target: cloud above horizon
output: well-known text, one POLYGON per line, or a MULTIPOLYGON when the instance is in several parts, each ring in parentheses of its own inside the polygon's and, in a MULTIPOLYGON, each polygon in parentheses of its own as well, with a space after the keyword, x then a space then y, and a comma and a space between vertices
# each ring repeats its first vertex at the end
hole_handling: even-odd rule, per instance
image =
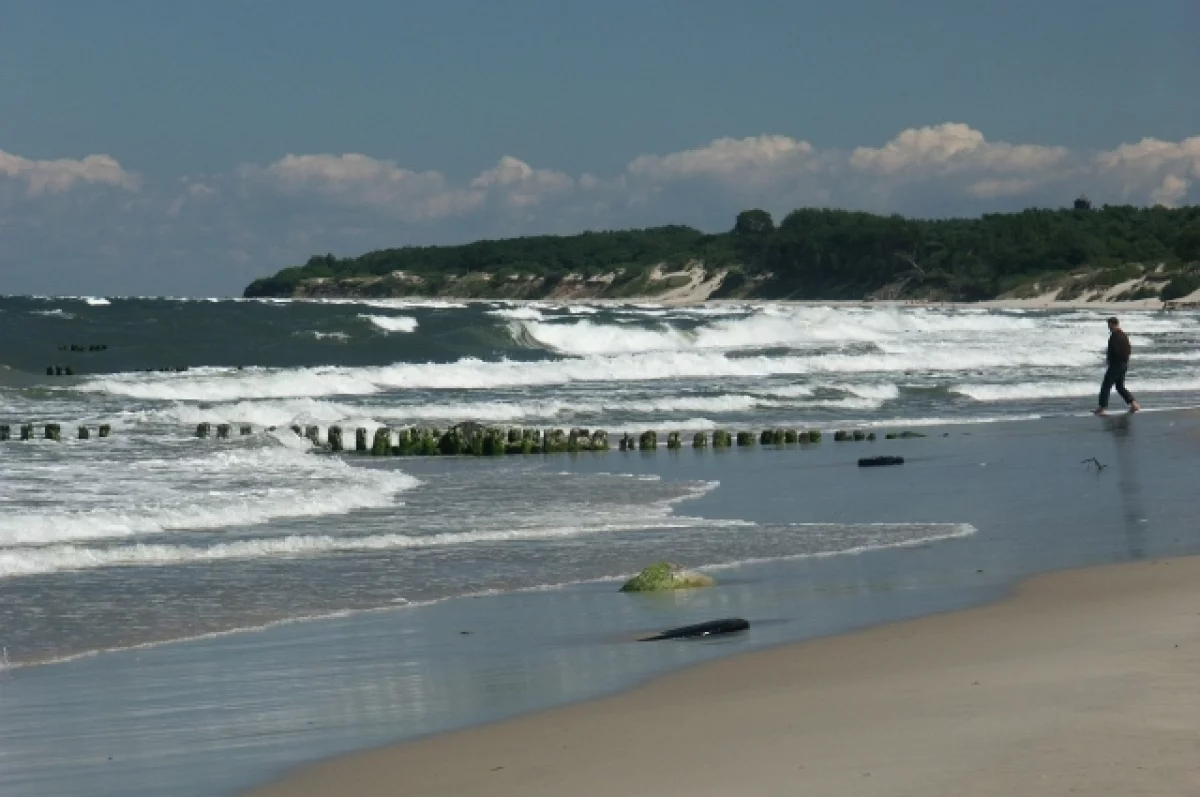
POLYGON ((1080 152, 1057 146, 993 141, 964 123, 949 123, 904 130, 882 145, 830 150, 782 134, 720 139, 686 151, 638 156, 616 173, 571 175, 508 155, 465 180, 360 153, 288 154, 269 164, 244 164, 219 174, 189 175, 166 181, 149 180, 106 154, 92 154, 78 159, 34 160, 0 150, 0 227, 9 243, 0 254, 1 292, 235 293, 252 278, 325 251, 351 255, 383 246, 461 242, 478 238, 676 223, 714 230, 729 228, 737 211, 758 206, 780 215, 800 205, 821 205, 918 216, 968 215, 1033 206, 1063 206, 1082 191, 1099 203, 1174 206, 1200 200, 1200 135, 1175 142, 1147 138, 1102 152, 1080 152))

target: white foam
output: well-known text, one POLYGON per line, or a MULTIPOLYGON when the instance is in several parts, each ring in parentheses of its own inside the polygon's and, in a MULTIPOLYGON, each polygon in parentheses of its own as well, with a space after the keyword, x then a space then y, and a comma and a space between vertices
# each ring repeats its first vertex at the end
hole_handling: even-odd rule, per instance
POLYGON ((166 565, 192 562, 298 556, 337 552, 378 551, 504 542, 518 540, 541 540, 653 528, 689 528, 713 523, 698 519, 680 518, 672 522, 636 521, 595 526, 566 527, 562 526, 422 535, 384 534, 357 537, 325 535, 291 535, 284 537, 270 537, 204 546, 161 544, 139 544, 102 547, 55 545, 36 548, 0 549, 0 577, 103 567, 137 565, 166 565))
POLYGON ((533 343, 564 354, 575 355, 618 354, 665 350, 670 351, 683 350, 693 346, 691 335, 664 324, 650 328, 601 323, 586 319, 569 323, 534 321, 525 321, 514 324, 511 328, 514 339, 520 343, 533 343))
MULTIPOLYGON (((961 384, 950 387, 951 391, 982 402, 1031 400, 1042 398, 1071 398, 1098 394, 1101 382, 1097 379, 1089 381, 1046 381, 1009 384, 961 384)), ((1128 381, 1127 386, 1135 395, 1142 393, 1200 391, 1200 377, 1179 379, 1140 379, 1128 381)))
POLYGON ((324 332, 316 330, 302 330, 292 334, 299 336, 310 336, 318 340, 333 339, 333 340, 346 341, 350 340, 350 335, 344 332, 337 331, 333 332, 324 332))
POLYGON ((1200 350, 1194 351, 1158 352, 1139 352, 1137 355, 1137 360, 1169 362, 1193 362, 1200 361, 1200 350))
POLYGON ((226 422, 232 424, 247 423, 263 427, 284 427, 293 424, 327 424, 355 420, 357 425, 369 426, 376 425, 371 407, 363 407, 310 398, 294 398, 278 400, 244 401, 206 406, 183 402, 160 410, 135 413, 139 418, 149 420, 163 420, 185 424, 214 423, 226 422))
MULTIPOLYGON (((945 528, 943 533, 926 534, 894 541, 884 541, 831 550, 796 554, 742 559, 734 562, 703 566, 703 570, 723 570, 736 569, 749 565, 778 561, 828 558, 838 556, 855 556, 878 551, 922 546, 933 543, 967 538, 977 533, 977 529, 971 524, 921 523, 879 523, 860 525, 894 528, 930 529, 945 528)), ((810 527, 828 528, 832 524, 809 523, 795 523, 790 525, 801 528, 810 527)))
POLYGON ((365 314, 359 314, 359 318, 365 319, 375 326, 389 333, 393 332, 410 333, 417 329, 418 323, 416 319, 408 316, 385 316, 365 314))
POLYGON ((397 495, 418 485, 417 480, 401 471, 352 467, 338 458, 308 455, 308 442, 288 433, 275 446, 208 448, 193 456, 131 459, 78 454, 68 464, 50 468, 40 461, 14 461, 6 464, 6 474, 16 506, 7 511, 0 532, 0 548, 126 537, 185 529, 213 529, 261 524, 276 519, 344 514, 361 509, 395 506, 397 495), (71 493, 70 504, 49 504, 35 499, 43 493, 71 493))
POLYGON ((122 374, 90 378, 75 389, 143 399, 170 400, 227 401, 248 398, 279 398, 303 396, 366 395, 388 390, 433 389, 480 389, 599 382, 648 382, 671 379, 888 372, 944 372, 1027 367, 1094 366, 1101 354, 1090 350, 1003 348, 968 353, 928 347, 901 352, 737 357, 714 351, 660 352, 533 361, 462 359, 452 363, 400 364, 382 367, 351 368, 329 367, 292 369, 197 369, 181 374, 122 374))
MULTIPOLYGON (((349 404, 318 399, 287 399, 237 402, 204 406, 181 403, 159 410, 134 413, 135 420, 168 421, 189 425, 207 422, 249 423, 259 426, 277 426, 340 423, 347 426, 373 428, 382 424, 463 421, 499 423, 537 420, 549 422, 559 419, 606 413, 637 414, 697 412, 728 413, 746 412, 758 408, 787 406, 793 402, 746 394, 717 394, 618 398, 600 400, 566 399, 524 399, 463 402, 432 401, 419 404, 349 404)), ((831 399, 834 406, 851 406, 831 399)))
POLYGON ((614 506, 609 512, 593 513, 572 523, 557 515, 533 516, 529 524, 514 523, 501 528, 428 534, 385 533, 360 536, 326 534, 271 536, 215 543, 207 546, 151 543, 119 544, 106 547, 58 543, 33 547, 0 547, 0 577, 119 566, 157 566, 197 562, 302 556, 338 552, 365 552, 496 543, 518 540, 547 540, 654 528, 741 527, 755 525, 745 521, 685 517, 672 514, 674 505, 710 492, 718 486, 717 481, 693 484, 683 495, 647 506, 634 507, 614 506))
POLYGON ((289 302, 293 301, 305 303, 332 305, 352 305, 369 307, 381 309, 430 309, 434 310, 449 309, 463 309, 469 306, 465 303, 431 299, 415 299, 393 298, 370 299, 360 298, 305 298, 303 299, 281 299, 273 301, 289 302))
POLYGON ((84 301, 91 306, 107 306, 112 303, 107 298, 94 297, 87 297, 84 301))
POLYGON ((52 317, 56 317, 64 319, 74 319, 76 316, 62 309, 56 308, 49 310, 36 310, 30 311, 31 314, 52 317))
POLYGON ((825 386, 833 389, 850 393, 864 399, 876 400, 882 402, 896 399, 899 395, 899 389, 896 384, 888 383, 835 383, 825 386))
POLYGON ((805 307, 794 308, 768 306, 747 317, 722 318, 691 329, 681 329, 668 322, 652 327, 638 327, 598 322, 588 319, 571 322, 535 320, 514 325, 514 338, 531 342, 563 354, 576 355, 612 354, 653 351, 678 351, 698 349, 732 350, 783 347, 810 348, 820 344, 892 340, 913 336, 953 335, 989 338, 999 332, 1030 331, 1038 328, 1039 322, 1033 319, 984 314, 942 313, 918 310, 805 307))
POLYGON ((526 306, 519 306, 517 307, 504 307, 486 311, 487 314, 502 318, 517 320, 539 320, 545 317, 543 312, 536 307, 526 306))

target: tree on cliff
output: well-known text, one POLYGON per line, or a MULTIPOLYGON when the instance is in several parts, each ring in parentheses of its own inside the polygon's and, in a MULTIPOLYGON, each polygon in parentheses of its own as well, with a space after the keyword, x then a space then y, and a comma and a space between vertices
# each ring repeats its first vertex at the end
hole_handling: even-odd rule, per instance
POLYGON ((734 233, 739 236, 750 236, 770 234, 775 231, 775 226, 771 215, 766 211, 759 209, 753 209, 740 212, 736 218, 734 233))

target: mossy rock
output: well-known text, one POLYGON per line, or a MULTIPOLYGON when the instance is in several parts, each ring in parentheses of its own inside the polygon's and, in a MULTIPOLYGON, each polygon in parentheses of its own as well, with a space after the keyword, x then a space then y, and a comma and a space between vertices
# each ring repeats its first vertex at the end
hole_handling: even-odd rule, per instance
POLYGON ((713 448, 726 448, 731 446, 733 441, 732 434, 726 430, 717 430, 713 432, 712 441, 713 448))
POLYGON ((736 442, 738 446, 750 446, 754 445, 755 439, 753 433, 746 431, 739 431, 736 436, 736 442))
POLYGON ((795 444, 799 442, 799 435, 796 430, 789 429, 784 432, 784 444, 795 444))
POLYGON ((701 573, 687 569, 679 565, 666 562, 659 562, 645 569, 621 587, 621 592, 650 592, 707 587, 715 585, 715 580, 711 577, 701 573))
POLYGON ((707 448, 709 444, 709 438, 706 432, 700 431, 702 432, 696 432, 693 437, 693 448, 707 448))

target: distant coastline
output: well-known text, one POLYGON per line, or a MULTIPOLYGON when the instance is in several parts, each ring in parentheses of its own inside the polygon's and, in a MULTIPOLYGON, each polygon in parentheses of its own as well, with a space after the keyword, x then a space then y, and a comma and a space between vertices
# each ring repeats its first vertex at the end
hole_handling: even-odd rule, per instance
POLYGON ((436 298, 532 300, 640 300, 679 305, 726 299, 875 302, 1000 303, 1034 307, 1116 305, 1128 307, 1200 307, 1200 206, 1174 209, 1107 206, 1095 210, 1081 200, 1072 209, 1033 209, 972 219, 923 220, 838 210, 802 209, 789 214, 778 226, 765 210, 744 210, 729 233, 708 234, 683 226, 482 241, 463 245, 377 250, 352 259, 325 255, 252 282, 243 292, 246 297, 336 298, 436 298))

